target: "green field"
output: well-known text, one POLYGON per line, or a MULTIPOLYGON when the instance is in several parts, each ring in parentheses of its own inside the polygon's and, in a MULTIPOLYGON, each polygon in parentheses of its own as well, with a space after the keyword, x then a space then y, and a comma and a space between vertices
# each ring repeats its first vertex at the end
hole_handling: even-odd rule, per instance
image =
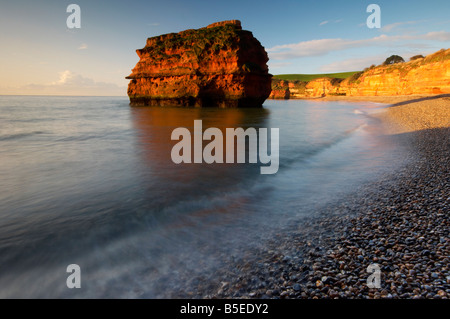
POLYGON ((359 71, 355 71, 353 72, 332 73, 322 74, 288 74, 274 75, 273 78, 284 80, 295 81, 306 81, 306 82, 310 81, 314 79, 325 77, 335 78, 339 78, 344 79, 349 77, 358 72, 359 71))

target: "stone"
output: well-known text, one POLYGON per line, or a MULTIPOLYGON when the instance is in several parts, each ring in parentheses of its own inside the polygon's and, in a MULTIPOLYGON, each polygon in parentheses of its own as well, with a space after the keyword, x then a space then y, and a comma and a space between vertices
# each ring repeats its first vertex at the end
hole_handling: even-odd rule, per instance
POLYGON ((130 74, 126 78, 131 80, 128 86, 128 94, 131 105, 174 106, 190 106, 203 107, 208 106, 231 107, 261 107, 263 103, 269 96, 271 92, 271 81, 272 75, 268 73, 268 56, 264 48, 251 32, 242 29, 240 21, 236 20, 230 20, 215 23, 203 28, 189 30, 148 38, 145 47, 136 51, 140 59, 130 74))

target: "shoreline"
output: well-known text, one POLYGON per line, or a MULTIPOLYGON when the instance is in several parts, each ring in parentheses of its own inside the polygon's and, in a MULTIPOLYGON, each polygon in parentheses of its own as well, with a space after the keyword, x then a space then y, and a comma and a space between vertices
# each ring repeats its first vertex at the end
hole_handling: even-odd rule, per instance
POLYGON ((325 100, 366 101, 391 104, 380 112, 372 115, 382 121, 386 134, 409 146, 411 161, 399 170, 383 176, 377 181, 361 187, 357 194, 347 196, 340 201, 321 210, 316 217, 311 217, 291 226, 276 238, 270 240, 264 248, 254 253, 254 259, 224 266, 239 269, 232 278, 228 276, 219 277, 215 288, 197 296, 203 298, 266 298, 319 299, 326 298, 353 299, 378 298, 398 299, 448 299, 450 295, 450 241, 449 237, 450 221, 448 214, 450 207, 450 169, 448 163, 450 156, 450 95, 435 96, 404 96, 393 99, 382 97, 376 99, 339 97, 325 100), (367 279, 370 275, 366 269, 371 264, 379 264, 381 288, 368 288, 367 279))

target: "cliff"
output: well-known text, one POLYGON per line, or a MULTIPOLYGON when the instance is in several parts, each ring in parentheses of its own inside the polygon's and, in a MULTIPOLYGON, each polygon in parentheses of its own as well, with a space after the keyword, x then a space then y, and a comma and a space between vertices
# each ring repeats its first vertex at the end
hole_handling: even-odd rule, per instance
POLYGON ((246 107, 260 107, 271 92, 271 76, 268 72, 267 62, 268 58, 266 51, 250 31, 242 30, 240 20, 231 20, 212 24, 204 28, 173 33, 149 38, 144 48, 136 51, 140 60, 127 78, 131 80, 128 87, 128 94, 132 105, 151 105, 164 106, 168 105, 195 106, 246 107))
POLYGON ((318 97, 330 95, 363 96, 386 96, 420 94, 437 94, 450 93, 450 49, 445 50, 443 49, 424 58, 420 58, 409 62, 377 66, 358 73, 347 79, 321 78, 304 83, 289 81, 284 81, 281 87, 279 80, 274 79, 272 86, 272 92, 271 97, 275 98, 282 95, 282 90, 286 88, 290 92, 283 92, 285 98, 299 98, 318 97))
POLYGON ((272 85, 271 92, 269 96, 270 99, 287 99, 291 98, 290 93, 289 87, 289 83, 288 81, 276 79, 274 79, 276 78, 272 79, 272 85))
POLYGON ((450 93, 450 49, 439 51, 426 57, 405 63, 400 63, 372 68, 363 73, 356 79, 346 79, 341 84, 341 90, 350 96, 375 96, 379 95, 383 96, 398 95, 425 94, 435 94, 450 93))

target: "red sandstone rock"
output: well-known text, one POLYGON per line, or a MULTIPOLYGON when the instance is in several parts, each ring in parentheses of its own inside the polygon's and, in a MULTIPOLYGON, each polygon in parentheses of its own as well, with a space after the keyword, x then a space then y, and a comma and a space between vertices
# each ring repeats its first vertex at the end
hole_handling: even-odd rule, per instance
POLYGON ((317 97, 329 95, 336 95, 340 93, 339 86, 341 80, 339 79, 325 77, 327 78, 319 78, 308 82, 306 86, 305 92, 305 96, 310 97, 317 97))
POLYGON ((350 96, 371 96, 382 95, 386 96, 397 95, 424 94, 435 94, 450 93, 450 49, 439 51, 422 59, 414 60, 410 62, 372 68, 362 74, 357 80, 350 84, 348 79, 341 83, 341 88, 350 96))
POLYGON ((131 104, 164 106, 169 105, 197 106, 244 107, 260 107, 271 92, 271 76, 268 72, 267 62, 268 58, 266 52, 258 40, 248 31, 242 30, 240 20, 230 20, 212 24, 205 28, 162 35, 148 39, 145 47, 137 51, 140 60, 127 78, 131 80, 128 87, 128 93, 131 104))
POLYGON ((287 81, 281 87, 278 82, 273 82, 272 87, 275 92, 272 92, 270 98, 280 98, 281 95, 287 98, 317 97, 329 95, 366 96, 374 96, 381 95, 386 96, 420 94, 437 94, 450 93, 450 49, 439 51, 426 57, 405 63, 400 63, 392 65, 373 67, 362 73, 357 77, 353 77, 343 80, 327 78, 321 78, 309 81, 304 88, 303 83, 298 83, 287 81), (284 92, 285 88, 290 92, 284 92))
POLYGON ((272 82, 272 90, 269 97, 271 99, 289 99, 290 97, 290 90, 288 82, 283 80, 273 79, 272 82))

